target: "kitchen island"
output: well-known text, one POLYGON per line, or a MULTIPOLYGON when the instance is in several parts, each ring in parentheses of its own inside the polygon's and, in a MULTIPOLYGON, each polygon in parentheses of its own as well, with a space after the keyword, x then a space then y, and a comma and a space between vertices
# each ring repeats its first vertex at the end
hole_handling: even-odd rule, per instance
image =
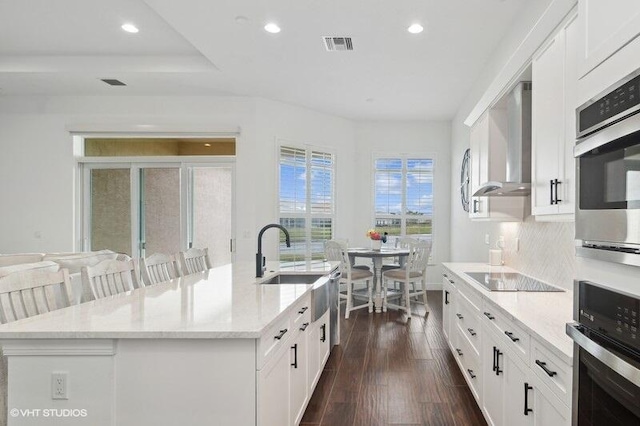
MULTIPOLYGON (((298 423, 329 355, 329 310, 316 321, 311 323, 311 296, 313 284, 258 284, 253 263, 236 263, 108 298, 90 302, 0 326, 0 344, 8 366, 7 395, 8 425, 194 425, 198 424, 235 425, 284 425, 298 423)), ((335 262, 294 271, 305 274, 328 274, 338 266, 335 262)), ((276 274, 281 267, 277 262, 269 262, 263 282, 276 274)))

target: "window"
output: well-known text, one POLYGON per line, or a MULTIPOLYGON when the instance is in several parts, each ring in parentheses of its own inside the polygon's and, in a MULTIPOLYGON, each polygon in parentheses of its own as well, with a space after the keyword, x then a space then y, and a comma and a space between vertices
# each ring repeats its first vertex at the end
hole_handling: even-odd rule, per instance
POLYGON ((282 233, 280 241, 280 260, 290 262, 301 262, 324 259, 324 241, 332 238, 333 232, 335 207, 334 202, 334 184, 335 162, 333 154, 313 149, 305 149, 285 146, 281 146, 279 154, 279 201, 280 223, 289 230, 291 238, 291 247, 287 248, 282 233))
POLYGON ((374 208, 375 228, 389 234, 392 244, 397 236, 405 235, 431 241, 433 210, 433 159, 402 156, 403 157, 374 158, 374 208))

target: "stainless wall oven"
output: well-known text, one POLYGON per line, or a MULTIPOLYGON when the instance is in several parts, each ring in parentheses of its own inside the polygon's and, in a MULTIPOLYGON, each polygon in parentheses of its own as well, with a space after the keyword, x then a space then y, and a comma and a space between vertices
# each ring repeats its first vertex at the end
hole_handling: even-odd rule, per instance
POLYGON ((640 345, 637 330, 640 311, 640 299, 604 288, 587 281, 576 281, 574 292, 574 323, 567 324, 567 333, 574 341, 574 356, 572 426, 623 426, 640 424, 640 345))
POLYGON ((640 70, 638 70, 577 109, 577 142, 574 152, 577 159, 577 173, 576 238, 579 242, 577 255, 640 266, 640 113, 640 70))

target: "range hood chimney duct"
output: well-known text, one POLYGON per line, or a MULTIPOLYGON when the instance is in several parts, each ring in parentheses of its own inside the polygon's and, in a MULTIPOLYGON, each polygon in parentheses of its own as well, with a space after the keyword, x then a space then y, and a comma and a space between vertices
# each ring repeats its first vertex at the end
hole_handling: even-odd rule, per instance
POLYGON ((482 184, 472 196, 525 196, 530 195, 531 189, 531 82, 520 82, 507 96, 507 121, 506 172, 505 181, 490 181, 482 184))

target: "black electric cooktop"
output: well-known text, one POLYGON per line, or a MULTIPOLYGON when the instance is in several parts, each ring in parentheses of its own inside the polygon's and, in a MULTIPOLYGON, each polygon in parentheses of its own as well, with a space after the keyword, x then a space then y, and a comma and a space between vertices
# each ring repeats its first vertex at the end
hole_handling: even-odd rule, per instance
POLYGON ((547 284, 530 277, 517 273, 502 273, 466 272, 464 273, 486 288, 491 291, 517 291, 540 292, 560 292, 565 290, 547 284))

